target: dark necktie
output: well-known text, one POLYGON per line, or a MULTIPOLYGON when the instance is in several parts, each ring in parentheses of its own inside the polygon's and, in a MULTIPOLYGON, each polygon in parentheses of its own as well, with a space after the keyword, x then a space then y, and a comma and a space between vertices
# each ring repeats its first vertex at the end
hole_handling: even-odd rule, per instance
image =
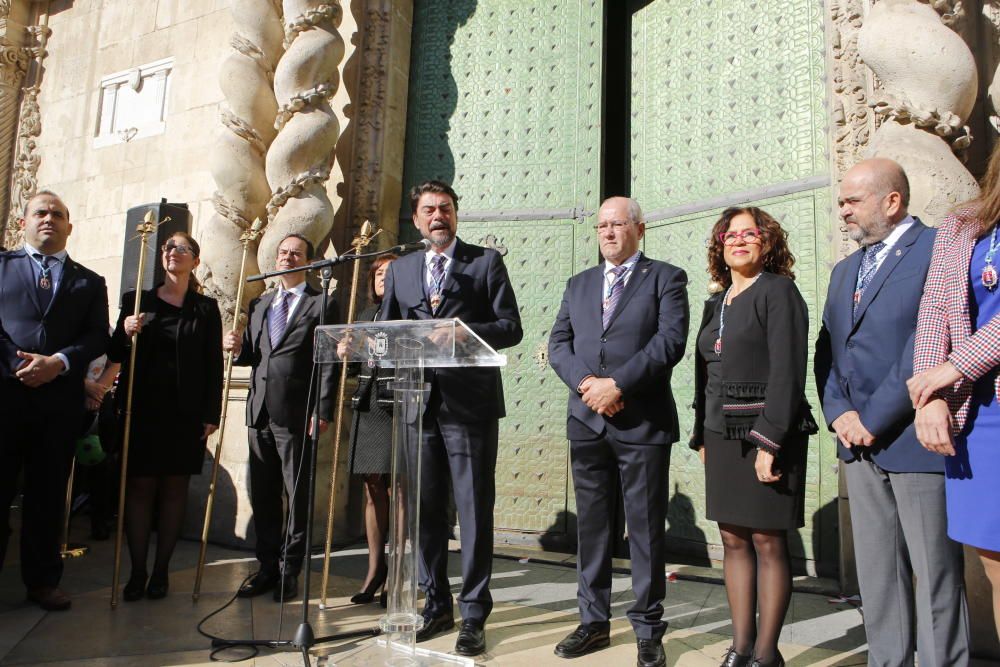
POLYGON ((444 267, 446 259, 444 255, 439 254, 432 259, 431 273, 432 283, 430 296, 432 311, 437 311, 443 297, 442 290, 444 275, 444 267))
POLYGON ((53 258, 39 253, 34 253, 33 257, 38 262, 40 270, 39 276, 35 286, 39 304, 43 313, 47 311, 48 307, 51 302, 54 290, 54 286, 51 271, 51 263, 53 258))
POLYGON ((877 271, 877 255, 884 248, 886 244, 880 241, 868 247, 864 253, 858 275, 857 284, 853 301, 853 314, 856 315, 857 310, 865 290, 871 281, 877 271))
POLYGON ((622 292, 624 288, 624 282, 623 275, 627 270, 626 265, 619 265, 610 270, 614 278, 607 297, 604 302, 603 307, 603 328, 607 328, 616 310, 622 292))
POLYGON ((288 313, 288 297, 290 296, 283 291, 279 291, 275 298, 269 317, 269 336, 272 347, 276 346, 280 341, 286 329, 288 313))

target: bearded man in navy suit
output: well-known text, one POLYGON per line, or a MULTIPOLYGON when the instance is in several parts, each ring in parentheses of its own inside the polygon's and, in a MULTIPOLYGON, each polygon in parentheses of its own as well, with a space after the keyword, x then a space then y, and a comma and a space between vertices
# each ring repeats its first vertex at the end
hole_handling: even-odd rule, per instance
MULTIPOLYGON (((426 595, 423 627, 417 634, 417 641, 424 641, 454 627, 451 592, 447 572, 447 504, 449 475, 456 499, 461 536, 462 586, 458 601, 463 620, 456 642, 456 652, 470 657, 485 652, 485 621, 493 607, 489 589, 492 567, 493 514, 499 419, 506 415, 499 368, 442 368, 428 371, 431 388, 423 418, 420 500, 420 585, 426 595)), ((439 181, 428 181, 410 190, 410 202, 414 225, 431 244, 431 250, 408 255, 389 263, 380 320, 458 318, 494 350, 518 345, 523 335, 517 302, 503 260, 497 251, 463 242, 457 238, 458 197, 450 186, 439 181)))
POLYGON ((621 479, 629 537, 635 605, 627 612, 637 637, 638 667, 660 667, 666 663, 661 639, 666 630, 662 602, 665 595, 664 549, 670 445, 679 439, 677 413, 670 386, 672 369, 683 357, 688 331, 687 276, 680 268, 648 258, 638 249, 645 229, 640 207, 634 200, 616 196, 602 203, 596 227, 603 263, 570 278, 549 338, 550 364, 569 389, 567 426, 578 515, 578 599, 582 624, 555 647, 555 654, 570 659, 609 645, 611 576, 610 529, 615 500, 611 491, 621 479))
POLYGON ((42 190, 28 201, 19 223, 24 233, 24 247, 0 254, 0 421, 4 426, 0 449, 0 564, 4 559, 10 534, 9 509, 17 493, 19 474, 24 472, 21 538, 21 572, 29 600, 50 611, 69 609, 72 600, 58 587, 63 570, 60 543, 67 481, 72 464, 73 448, 85 411, 84 379, 90 362, 104 353, 109 342, 108 296, 104 278, 73 261, 64 250, 72 228, 68 209, 56 194, 42 190))

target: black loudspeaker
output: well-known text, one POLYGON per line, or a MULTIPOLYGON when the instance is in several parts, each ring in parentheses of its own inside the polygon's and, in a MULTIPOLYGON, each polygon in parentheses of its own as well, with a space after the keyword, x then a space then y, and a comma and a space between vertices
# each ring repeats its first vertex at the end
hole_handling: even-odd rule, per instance
POLYGON ((136 289, 136 285, 140 253, 140 237, 137 231, 138 226, 144 221, 147 212, 152 211, 156 232, 147 236, 144 252, 146 256, 141 289, 149 289, 164 280, 164 271, 161 259, 160 247, 176 232, 190 233, 191 225, 191 214, 186 203, 169 203, 163 198, 160 202, 132 207, 127 212, 119 300, 125 293, 136 289))

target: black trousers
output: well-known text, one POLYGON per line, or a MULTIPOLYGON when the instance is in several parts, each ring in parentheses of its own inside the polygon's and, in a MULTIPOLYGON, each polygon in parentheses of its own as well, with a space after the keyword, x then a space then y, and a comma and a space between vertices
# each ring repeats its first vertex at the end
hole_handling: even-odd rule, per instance
POLYGON ((571 463, 578 516, 578 601, 582 623, 609 627, 611 613, 612 537, 610 528, 614 523, 616 479, 621 479, 628 532, 635 603, 627 613, 637 637, 643 639, 660 639, 666 631, 662 602, 666 593, 664 548, 670 447, 666 445, 644 445, 619 442, 610 437, 598 437, 591 440, 571 440, 571 463))
POLYGON ((286 532, 286 519, 283 502, 287 499, 290 517, 287 533, 287 550, 284 560, 286 574, 297 575, 301 570, 306 550, 305 533, 308 514, 307 499, 307 454, 303 435, 299 429, 290 429, 269 421, 264 428, 248 428, 250 447, 250 497, 257 539, 256 554, 262 570, 277 573, 281 564, 286 532))
POLYGON ((61 406, 44 401, 40 389, 33 390, 5 381, 0 396, 5 407, 0 412, 3 427, 0 433, 0 567, 4 563, 11 530, 9 522, 10 507, 19 492, 18 481, 23 469, 23 497, 20 549, 22 580, 28 589, 58 586, 64 568, 60 553, 67 483, 75 445, 83 413, 83 404, 70 414, 60 411, 61 406))
POLYGON ((452 598, 447 571, 448 549, 448 481, 450 476, 458 513, 461 547, 462 584, 458 599, 462 619, 484 622, 492 610, 493 602, 489 588, 492 572, 493 538, 493 513, 495 501, 495 474, 498 440, 498 419, 463 424, 441 416, 423 420, 423 436, 421 446, 421 469, 419 547, 419 582, 426 595, 426 610, 435 615, 452 610, 452 598))

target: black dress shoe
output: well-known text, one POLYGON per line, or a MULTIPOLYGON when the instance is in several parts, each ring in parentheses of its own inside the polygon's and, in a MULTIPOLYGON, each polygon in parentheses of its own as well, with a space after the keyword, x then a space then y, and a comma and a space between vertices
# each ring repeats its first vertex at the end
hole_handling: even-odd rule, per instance
POLYGON ((136 601, 140 599, 144 596, 147 582, 147 576, 145 573, 139 574, 133 573, 124 587, 122 593, 122 597, 124 601, 129 602, 136 601))
POLYGON ((657 639, 637 639, 638 654, 637 661, 637 667, 665 667, 665 655, 661 640, 657 639))
POLYGON ((467 619, 462 621, 455 647, 455 652, 460 655, 469 657, 479 655, 485 652, 486 648, 485 631, 482 622, 471 619, 467 619))
POLYGON ((168 574, 158 574, 154 572, 150 577, 146 589, 146 595, 147 599, 154 600, 165 598, 168 592, 169 587, 168 574))
POLYGON ((273 598, 277 602, 284 602, 295 598, 298 594, 297 575, 290 574, 286 574, 275 584, 273 598))
POLYGON ((423 614, 424 622, 423 626, 416 634, 416 642, 422 642, 430 639, 441 633, 452 629, 455 624, 452 612, 444 612, 437 616, 431 616, 428 614, 423 614))
POLYGON ((271 590, 279 580, 278 573, 264 570, 260 570, 251 576, 241 587, 237 593, 237 597, 246 598, 255 597, 271 590))
POLYGON ((556 645, 554 652, 557 656, 564 658, 574 658, 582 656, 596 650, 608 647, 610 643, 609 629, 598 628, 585 624, 581 624, 575 630, 556 645))
POLYGON ((785 662, 780 652, 776 652, 774 659, 769 662, 764 662, 755 656, 749 667, 785 667, 785 662))
POLYGON ((748 667, 750 664, 752 659, 752 655, 743 655, 736 652, 735 647, 730 646, 719 667, 748 667))

